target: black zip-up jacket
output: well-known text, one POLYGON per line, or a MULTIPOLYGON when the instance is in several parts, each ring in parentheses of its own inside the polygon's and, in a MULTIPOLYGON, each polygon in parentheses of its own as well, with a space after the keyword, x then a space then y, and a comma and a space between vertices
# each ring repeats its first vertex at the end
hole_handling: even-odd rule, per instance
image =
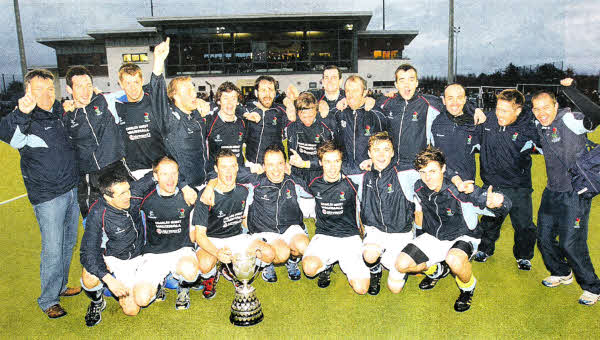
POLYGON ((207 164, 207 170, 208 172, 212 171, 215 164, 215 159, 218 152, 222 147, 230 150, 236 155, 239 167, 244 165, 243 145, 246 140, 247 131, 246 130, 246 122, 241 118, 236 115, 236 119, 231 122, 227 122, 222 119, 219 114, 218 108, 213 114, 206 117, 206 135, 208 143, 209 156, 209 160, 207 164))
POLYGON ((152 173, 148 173, 141 179, 131 183, 131 206, 125 210, 118 209, 108 204, 102 197, 91 206, 86 222, 86 226, 81 243, 80 254, 80 261, 83 267, 91 274, 101 279, 109 272, 106 266, 103 256, 112 256, 122 260, 134 258, 142 254, 144 242, 144 227, 140 211, 140 207, 144 194, 151 190, 154 184, 152 173), (105 248, 101 248, 103 232, 108 238, 105 248))
POLYGON ((67 131, 61 119, 63 113, 61 104, 56 100, 50 113, 36 106, 29 114, 25 114, 17 108, 0 120, 0 139, 19 151, 21 158, 20 162, 22 175, 28 194, 28 198, 33 205, 39 204, 53 199, 67 192, 77 186, 79 180, 75 149, 69 139, 67 131))
POLYGON ((446 162, 450 177, 454 175, 459 175, 462 180, 474 180, 476 175, 475 150, 479 143, 479 132, 473 121, 473 116, 464 112, 460 117, 453 117, 446 109, 435 118, 432 124, 431 131, 432 139, 431 144, 441 149, 446 158, 446 162))
POLYGON ((422 231, 431 235, 440 240, 453 240, 464 235, 470 236, 474 238, 481 238, 481 230, 477 227, 478 223, 478 215, 484 214, 490 216, 505 216, 513 205, 508 197, 504 196, 504 200, 501 207, 494 209, 486 208, 487 191, 476 186, 474 191, 469 194, 460 193, 448 178, 444 178, 442 186, 439 192, 431 191, 420 179, 414 184, 415 198, 417 206, 417 210, 421 209, 423 213, 423 220, 422 231))
POLYGON ((368 152, 368 142, 370 137, 376 133, 386 130, 386 123, 380 112, 376 110, 366 111, 363 106, 354 111, 349 107, 342 111, 336 113, 336 122, 337 128, 336 141, 343 149, 344 172, 349 175, 361 173, 360 165, 364 160, 369 159, 368 152))
POLYGON ((533 113, 524 109, 510 126, 500 126, 495 112, 488 112, 486 122, 478 126, 480 134, 480 156, 481 178, 485 184, 501 188, 531 188, 531 153, 535 145, 539 145, 539 137, 535 127, 533 113))
POLYGON ((347 237, 356 235, 360 235, 359 227, 357 223, 357 210, 360 205, 359 200, 359 193, 356 188, 356 185, 347 177, 342 174, 340 178, 337 182, 330 183, 324 180, 322 176, 316 178, 308 185, 308 192, 314 196, 316 204, 316 229, 315 234, 322 234, 337 237, 347 237))
POLYGON ((194 247, 189 235, 190 215, 194 206, 188 206, 181 191, 177 189, 176 194, 169 196, 161 196, 159 187, 157 185, 143 200, 140 208, 144 213, 146 225, 146 234, 147 239, 142 251, 144 253, 165 253, 175 251, 185 247, 194 247))
POLYGON ((419 174, 414 170, 409 170, 399 171, 391 162, 387 168, 380 172, 374 169, 364 173, 362 180, 361 217, 364 225, 374 227, 384 232, 391 233, 403 233, 410 232, 413 226, 414 218, 413 190, 415 181, 419 179, 419 174))
MULTIPOLYGON (((317 90, 311 90, 310 92, 314 95, 317 100, 317 104, 322 100, 326 102, 328 105, 329 109, 329 113, 333 119, 334 116, 335 118, 335 113, 338 111, 336 107, 338 102, 345 98, 345 91, 342 89, 339 90, 339 94, 337 98, 333 100, 330 100, 326 97, 324 89, 321 89, 317 90)), ((327 118, 331 117, 329 116, 329 114, 327 118)), ((328 119, 327 122, 329 122, 328 119)), ((320 118, 320 113, 319 116, 320 118)))
MULTIPOLYGON (((193 213, 192 224, 195 226, 203 226, 207 228, 206 235, 209 237, 222 238, 226 238, 242 234, 242 221, 247 209, 249 190, 243 185, 237 184, 232 191, 223 193, 215 189, 214 206, 210 207, 198 200, 193 213)), ((198 197, 202 196, 203 190, 202 190, 198 197)))
MULTIPOLYGON (((311 176, 308 174, 320 173, 322 170, 317 154, 317 148, 323 143, 334 139, 336 128, 328 126, 321 118, 317 117, 311 126, 305 126, 299 119, 294 122, 289 122, 285 129, 285 136, 287 140, 287 147, 296 151, 304 161, 310 161, 310 168, 292 168, 293 173, 299 175, 304 181, 309 182, 318 175, 308 179, 304 174, 311 176)), ((290 156, 292 155, 290 151, 290 156)))
POLYGON ((301 190, 301 184, 297 184, 298 181, 286 174, 281 183, 272 183, 265 174, 258 176, 257 181, 255 184, 248 213, 248 228, 250 233, 271 232, 282 234, 292 225, 298 225, 303 226, 303 215, 298 203, 298 197, 297 190, 301 190))
POLYGON ((164 125, 164 115, 168 112, 162 112, 156 109, 160 106, 152 97, 153 89, 163 76, 156 76, 153 72, 150 83, 144 86, 144 97, 139 101, 134 103, 126 102, 126 98, 117 99, 115 105, 120 120, 119 123, 120 131, 124 142, 126 163, 130 171, 145 169, 151 169, 153 161, 167 154, 163 141, 164 125))
POLYGON ((88 174, 99 170, 123 158, 125 154, 124 149, 123 140, 120 135, 119 128, 103 94, 93 96, 89 104, 83 108, 77 108, 73 111, 64 113, 62 118, 70 138, 76 149, 77 158, 80 174, 88 174))
POLYGON ((397 94, 393 98, 382 97, 377 100, 375 107, 381 111, 387 120, 388 129, 392 138, 395 154, 395 159, 398 163, 401 169, 408 169, 413 167, 413 162, 417 153, 424 149, 427 145, 431 131, 431 125, 433 121, 443 108, 443 103, 439 97, 423 94, 415 93, 411 99, 405 100, 401 95, 397 94))
POLYGON ((247 130, 246 143, 246 159, 252 163, 263 164, 264 153, 267 147, 272 144, 280 144, 283 150, 283 130, 287 123, 287 117, 284 107, 274 103, 273 106, 264 112, 255 106, 255 102, 246 106, 247 112, 257 112, 262 117, 259 123, 248 121, 246 126, 247 130))

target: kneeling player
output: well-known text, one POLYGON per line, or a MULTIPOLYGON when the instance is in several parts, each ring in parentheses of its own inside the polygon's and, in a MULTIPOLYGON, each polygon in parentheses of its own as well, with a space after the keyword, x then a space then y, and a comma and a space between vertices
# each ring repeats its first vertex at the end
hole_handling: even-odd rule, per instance
POLYGON ((205 298, 210 299, 216 294, 215 286, 218 280, 219 273, 216 266, 218 261, 226 264, 231 262, 233 254, 242 253, 257 254, 257 259, 266 264, 271 263, 274 258, 274 252, 268 244, 250 235, 243 233, 242 220, 246 217, 249 194, 248 188, 236 183, 238 167, 236 156, 229 149, 221 149, 216 156, 215 170, 217 174, 217 182, 215 189, 214 206, 210 207, 198 200, 194 211, 192 223, 195 227, 196 241, 200 248, 196 253, 199 263, 200 275, 204 278, 203 282, 204 288, 203 294, 205 298))
MULTIPOLYGON (((153 175, 159 184, 142 200, 141 209, 144 213, 146 223, 147 241, 143 248, 144 260, 139 272, 142 282, 155 290, 162 284, 166 276, 170 273, 179 281, 176 309, 188 309, 190 304, 189 288, 198 276, 198 264, 193 247, 190 230, 190 214, 193 208, 187 205, 182 192, 177 186, 179 171, 178 164, 171 157, 164 157, 153 164, 153 175)), ((162 299, 166 297, 161 287, 157 299, 162 299)))
POLYGON ((446 169, 444 156, 439 149, 429 147, 418 154, 414 162, 421 178, 415 185, 415 196, 416 212, 422 212, 422 234, 412 241, 403 249, 396 262, 396 269, 403 273, 417 273, 426 271, 428 267, 445 260, 455 278, 461 293, 454 306, 455 311, 461 312, 469 310, 476 283, 469 260, 478 246, 480 239, 480 231, 477 227, 477 214, 498 215, 506 214, 511 206, 511 202, 499 193, 493 193, 490 185, 487 192, 478 187, 470 194, 460 193, 456 187, 449 179, 444 177, 446 169), (494 210, 492 214, 486 207, 494 210))
POLYGON ((309 185, 308 190, 316 199, 316 230, 315 235, 310 242, 302 260, 303 270, 307 276, 312 277, 319 275, 318 286, 324 288, 330 285, 330 274, 332 266, 335 262, 339 262, 340 268, 347 276, 350 284, 355 292, 361 295, 367 293, 370 277, 369 270, 363 260, 361 250, 362 245, 361 230, 357 222, 358 197, 359 193, 350 179, 341 173, 342 161, 342 152, 331 140, 318 147, 318 156, 323 169, 323 176, 315 178, 309 185))

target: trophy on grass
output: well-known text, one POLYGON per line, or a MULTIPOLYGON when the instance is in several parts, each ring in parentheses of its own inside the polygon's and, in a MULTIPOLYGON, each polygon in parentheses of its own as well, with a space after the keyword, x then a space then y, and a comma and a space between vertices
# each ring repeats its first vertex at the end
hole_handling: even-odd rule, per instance
POLYGON ((256 275, 259 271, 256 262, 256 255, 252 254, 235 254, 232 259, 231 266, 233 270, 229 270, 235 278, 243 284, 235 284, 235 296, 231 308, 230 322, 237 326, 251 326, 260 323, 263 319, 262 307, 255 293, 255 288, 248 284, 256 275))

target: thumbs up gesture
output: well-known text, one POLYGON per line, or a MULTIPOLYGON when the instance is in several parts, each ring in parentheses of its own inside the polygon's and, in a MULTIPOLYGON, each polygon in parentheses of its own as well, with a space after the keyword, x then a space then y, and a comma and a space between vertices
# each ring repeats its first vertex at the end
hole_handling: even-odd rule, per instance
POLYGON ((20 111, 26 114, 28 114, 34 109, 36 105, 36 101, 32 94, 31 89, 31 84, 27 84, 26 92, 24 96, 18 100, 18 106, 20 111))
POLYGON ((292 154, 289 161, 290 165, 300 168, 304 168, 305 163, 301 156, 293 149, 289 149, 289 150, 292 154))
POLYGON ((492 209, 501 207, 504 200, 504 196, 502 194, 493 192, 493 189, 491 185, 488 187, 487 194, 487 198, 486 205, 487 207, 492 209))

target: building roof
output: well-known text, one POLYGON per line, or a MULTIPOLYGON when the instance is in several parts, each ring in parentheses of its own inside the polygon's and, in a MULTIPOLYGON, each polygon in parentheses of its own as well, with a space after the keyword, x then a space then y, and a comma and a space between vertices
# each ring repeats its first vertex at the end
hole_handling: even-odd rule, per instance
POLYGON ((94 38, 87 36, 82 37, 54 37, 40 38, 36 39, 36 42, 52 48, 56 48, 61 46, 72 45, 76 43, 88 45, 93 44, 99 43, 94 38))
POLYGON ((367 31, 358 32, 359 38, 363 37, 370 38, 403 38, 404 45, 408 45, 420 32, 416 30, 371 30, 367 31))
POLYGON ((360 31, 365 30, 372 16, 372 12, 368 11, 357 11, 355 12, 323 12, 301 13, 267 14, 253 14, 241 15, 219 16, 168 17, 146 17, 138 18, 137 21, 143 26, 148 27, 171 26, 193 25, 198 26, 213 26, 218 25, 222 26, 235 25, 249 25, 271 23, 291 23, 296 26, 302 22, 306 22, 330 24, 350 24, 354 25, 353 29, 360 31))
POLYGON ((157 31, 156 27, 142 27, 138 28, 129 29, 109 30, 96 30, 88 31, 87 34, 92 37, 98 39, 103 39, 112 37, 116 36, 123 37, 142 37, 155 36, 157 31))

